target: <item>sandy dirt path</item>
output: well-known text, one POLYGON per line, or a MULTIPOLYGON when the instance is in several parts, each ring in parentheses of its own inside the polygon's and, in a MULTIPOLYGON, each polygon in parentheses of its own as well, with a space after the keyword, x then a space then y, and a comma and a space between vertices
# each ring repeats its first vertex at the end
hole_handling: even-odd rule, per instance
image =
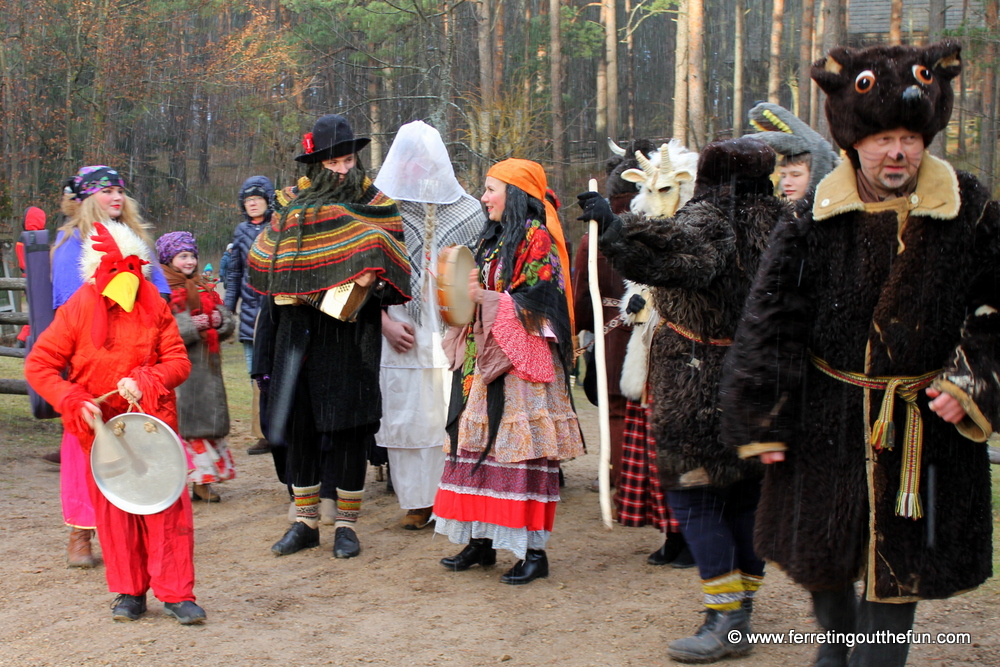
MULTIPOLYGON (((396 525, 403 512, 371 471, 358 532, 364 551, 352 560, 332 559, 332 528, 323 527, 321 547, 278 559, 268 549, 286 530, 287 495, 274 478, 270 456, 247 457, 248 428, 237 421, 231 439, 237 460, 238 478, 218 488, 224 499, 220 505, 195 505, 197 594, 209 617, 204 627, 182 627, 163 613, 161 604, 150 596, 150 611, 137 623, 112 623, 103 569, 70 571, 64 564, 67 529, 61 524, 56 471, 37 458, 50 447, 8 447, 0 433, 0 582, 0 666, 108 665, 205 666, 384 664, 403 665, 665 665, 668 642, 691 633, 701 623, 700 589, 696 571, 646 566, 645 556, 660 544, 660 536, 651 528, 605 530, 599 522, 598 496, 587 489, 596 469, 596 452, 566 465, 566 485, 550 547, 551 577, 522 587, 504 586, 498 577, 515 562, 509 553, 501 553, 496 569, 446 572, 437 560, 460 549, 430 531, 406 532, 396 525)), ((998 586, 993 580, 980 590, 954 599, 920 604, 915 629, 921 632, 971 632, 972 645, 914 646, 909 665, 1000 665, 998 586)), ((815 631, 806 595, 772 566, 753 613, 755 630, 766 632, 815 631)), ((816 645, 761 645, 748 657, 725 663, 766 666, 810 664, 816 645)), ((588 405, 580 410, 588 441, 596 448, 596 411, 588 405)), ((227 346, 227 355, 239 353, 238 346, 227 346)))

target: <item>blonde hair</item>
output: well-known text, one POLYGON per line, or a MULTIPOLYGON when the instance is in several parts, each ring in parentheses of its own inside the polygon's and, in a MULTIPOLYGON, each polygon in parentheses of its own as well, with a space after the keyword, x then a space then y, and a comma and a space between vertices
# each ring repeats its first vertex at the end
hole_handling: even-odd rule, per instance
MULTIPOLYGON (((52 253, 60 245, 68 240, 74 230, 79 230, 81 241, 85 240, 91 233, 95 222, 107 222, 112 220, 101 208, 94 197, 88 197, 81 202, 77 201, 72 194, 64 193, 61 205, 61 210, 69 219, 56 230, 64 233, 62 239, 52 249, 52 253)), ((147 230, 153 228, 144 222, 140 214, 137 201, 125 194, 121 214, 115 221, 125 224, 141 238, 148 246, 152 247, 153 243, 152 239, 147 230)))

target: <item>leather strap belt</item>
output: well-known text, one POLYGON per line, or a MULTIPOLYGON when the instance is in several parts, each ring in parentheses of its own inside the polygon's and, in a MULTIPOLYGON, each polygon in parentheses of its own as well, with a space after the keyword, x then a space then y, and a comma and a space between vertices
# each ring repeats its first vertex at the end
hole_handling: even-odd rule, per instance
POLYGON ((710 338, 706 338, 682 326, 669 321, 664 321, 663 324, 682 337, 688 340, 698 343, 724 347, 732 345, 732 339, 728 338, 720 339, 710 338))

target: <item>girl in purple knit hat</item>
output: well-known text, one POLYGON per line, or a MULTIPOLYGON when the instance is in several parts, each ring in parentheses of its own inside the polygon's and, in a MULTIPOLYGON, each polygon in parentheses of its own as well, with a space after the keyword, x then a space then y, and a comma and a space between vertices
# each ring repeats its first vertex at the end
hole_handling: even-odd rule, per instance
POLYGON ((188 480, 193 484, 192 501, 219 502, 221 497, 213 491, 210 484, 232 479, 235 475, 233 459, 225 439, 231 427, 222 373, 219 343, 233 334, 237 322, 233 313, 223 305, 213 283, 198 272, 198 248, 193 234, 186 231, 175 231, 163 235, 156 242, 157 255, 171 290, 170 305, 191 362, 191 376, 176 389, 179 427, 179 433, 193 464, 188 480))

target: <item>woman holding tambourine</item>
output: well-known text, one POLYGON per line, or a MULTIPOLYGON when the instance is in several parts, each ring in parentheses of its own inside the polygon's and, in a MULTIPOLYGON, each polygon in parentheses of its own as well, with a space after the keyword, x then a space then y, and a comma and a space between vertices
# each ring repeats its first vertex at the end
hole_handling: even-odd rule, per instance
POLYGON ((454 365, 461 365, 466 406, 434 504, 435 531, 447 535, 453 543, 468 545, 458 554, 440 561, 446 568, 461 572, 475 565, 490 566, 496 563, 496 549, 508 549, 520 560, 500 579, 507 584, 526 584, 549 573, 545 548, 552 531, 559 490, 559 463, 585 452, 577 419, 569 397, 568 371, 572 357, 571 320, 566 295, 569 280, 564 274, 566 250, 554 208, 543 200, 547 184, 542 166, 527 160, 509 159, 492 166, 487 175, 482 199, 489 221, 482 233, 476 255, 477 269, 470 274, 469 295, 477 305, 475 316, 454 365))

